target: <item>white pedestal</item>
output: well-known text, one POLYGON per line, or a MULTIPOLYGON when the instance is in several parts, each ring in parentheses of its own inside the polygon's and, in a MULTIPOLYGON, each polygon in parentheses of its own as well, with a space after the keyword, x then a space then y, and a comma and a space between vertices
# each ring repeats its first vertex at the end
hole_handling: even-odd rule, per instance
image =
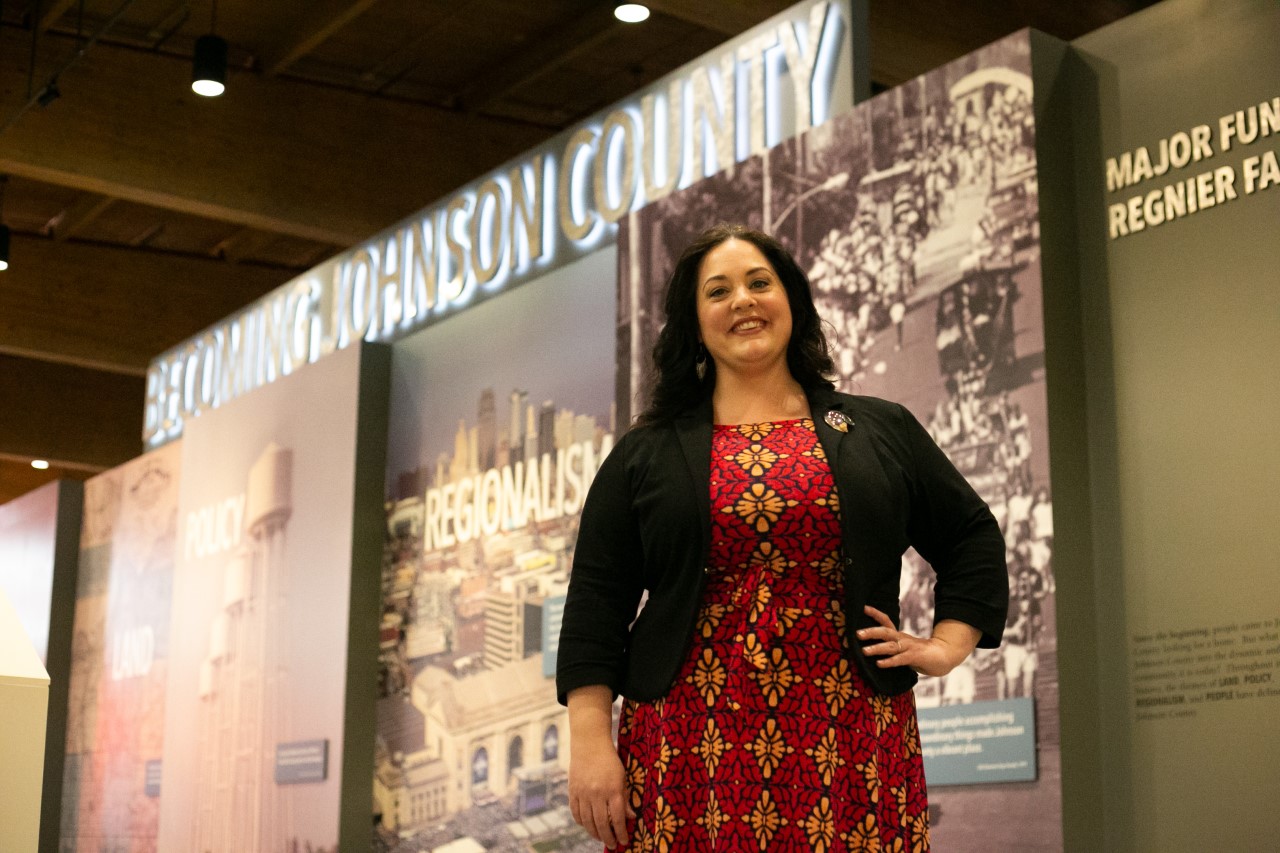
POLYGON ((0 768, 0 850, 10 853, 36 853, 38 845, 49 685, 49 677, 7 597, 0 589, 0 721, 0 768))

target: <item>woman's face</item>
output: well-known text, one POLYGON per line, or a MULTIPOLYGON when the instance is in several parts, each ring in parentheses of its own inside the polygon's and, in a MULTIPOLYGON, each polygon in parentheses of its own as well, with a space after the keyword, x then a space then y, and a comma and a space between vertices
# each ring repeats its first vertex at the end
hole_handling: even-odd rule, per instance
POLYGON ((754 244, 746 240, 729 239, 707 252, 699 266, 696 301, 699 336, 716 365, 717 371, 761 372, 785 363, 786 353, 792 330, 792 320, 786 290, 770 263, 754 244))

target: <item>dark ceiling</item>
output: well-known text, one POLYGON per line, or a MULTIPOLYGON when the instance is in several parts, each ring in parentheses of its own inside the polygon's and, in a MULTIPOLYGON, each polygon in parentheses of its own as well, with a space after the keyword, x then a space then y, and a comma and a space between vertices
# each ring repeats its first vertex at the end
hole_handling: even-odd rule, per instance
MULTIPOLYGON (((645 23, 625 25, 612 18, 613 3, 580 0, 229 0, 184 0, 45 0, 0 4, 0 174, 7 175, 0 215, 13 232, 10 270, 0 273, 0 504, 56 477, 85 478, 140 453, 144 371, 152 357, 326 258, 436 200, 467 182, 793 4, 791 0, 658 0, 645 23), (230 43, 228 91, 219 99, 201 99, 188 89, 194 42, 212 28, 230 43), (49 471, 31 469, 31 458, 50 459, 49 471)), ((965 0, 870 0, 870 40, 873 91, 887 89, 1027 25, 1068 41, 1151 4, 1151 0, 965 0)))

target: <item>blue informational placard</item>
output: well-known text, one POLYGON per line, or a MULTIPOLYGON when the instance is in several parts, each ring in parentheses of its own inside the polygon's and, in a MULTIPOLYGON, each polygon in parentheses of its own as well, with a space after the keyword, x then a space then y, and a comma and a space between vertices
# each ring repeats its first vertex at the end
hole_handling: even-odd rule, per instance
POLYGON ((154 760, 149 760, 145 763, 144 792, 147 797, 154 798, 160 796, 161 780, 161 760, 156 759, 154 760))
POLYGON ((1015 699, 919 709, 918 716, 926 779, 928 786, 980 784, 1001 782, 1034 781, 1037 776, 1034 703, 1029 697, 1015 699))
POLYGON ((554 677, 556 668, 558 652, 558 645, 562 622, 566 596, 561 595, 547 598, 543 605, 542 634, 542 670, 544 677, 554 677))
POLYGON ((277 784, 293 784, 325 781, 327 774, 328 739, 321 739, 280 744, 276 747, 275 780, 277 784))

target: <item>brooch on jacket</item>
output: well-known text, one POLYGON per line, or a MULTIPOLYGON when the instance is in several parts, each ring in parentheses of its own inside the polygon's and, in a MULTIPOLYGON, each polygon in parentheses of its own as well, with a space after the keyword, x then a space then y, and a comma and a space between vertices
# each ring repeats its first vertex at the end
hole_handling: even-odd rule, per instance
POLYGON ((853 424, 853 420, 842 412, 835 410, 830 410, 825 413, 824 419, 829 426, 843 433, 847 433, 849 429, 853 424))

